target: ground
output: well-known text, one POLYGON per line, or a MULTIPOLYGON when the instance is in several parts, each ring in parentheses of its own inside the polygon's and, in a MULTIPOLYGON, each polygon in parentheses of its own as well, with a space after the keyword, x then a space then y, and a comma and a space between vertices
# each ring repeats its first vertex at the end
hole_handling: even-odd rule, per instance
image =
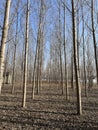
POLYGON ((80 116, 77 115, 76 98, 75 90, 73 91, 70 87, 69 90, 69 99, 70 100, 66 101, 65 94, 61 96, 61 89, 55 86, 49 87, 51 88, 44 86, 40 89, 40 93, 39 95, 35 94, 35 98, 33 101, 31 97, 32 93, 32 89, 28 84, 27 89, 27 95, 26 108, 22 108, 22 87, 21 89, 19 84, 17 88, 16 86, 14 94, 11 94, 11 88, 9 85, 5 85, 2 89, 2 93, 0 96, 0 130, 98 130, 98 87, 93 87, 90 91, 89 89, 88 98, 84 96, 84 88, 82 91, 82 104, 83 114, 80 116))

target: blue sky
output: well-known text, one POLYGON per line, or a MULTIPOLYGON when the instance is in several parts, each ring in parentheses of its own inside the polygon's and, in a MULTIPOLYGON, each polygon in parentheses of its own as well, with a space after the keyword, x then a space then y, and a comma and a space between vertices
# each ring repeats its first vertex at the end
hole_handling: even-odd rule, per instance
MULTIPOLYGON (((45 61, 45 65, 49 59, 50 48, 50 44, 52 43, 52 35, 55 29, 55 25, 58 25, 58 5, 57 0, 44 0, 46 1, 46 5, 48 9, 47 10, 45 16, 46 21, 45 28, 45 61)), ((29 37, 30 37, 30 41, 29 46, 33 49, 31 50, 35 51, 36 43, 37 34, 38 28, 38 18, 40 2, 39 1, 41 0, 30 0, 30 33, 31 33, 29 37)), ((23 36, 24 34, 25 36, 25 8, 26 0, 21 0, 18 11, 19 11, 18 24, 18 30, 19 34, 18 35, 19 39, 17 55, 21 52, 23 47, 24 41, 25 40, 23 36)), ((68 55, 72 54, 70 53, 72 42, 72 35, 71 37, 72 25, 71 16, 70 12, 66 9, 66 33, 67 47, 68 55)), ((88 25, 89 26, 91 27, 90 18, 90 9, 91 8, 87 7, 86 2, 84 6, 85 21, 88 25)), ((4 9, 4 5, 6 0, 0 0, 0 26, 4 25, 3 24, 4 9)), ((97 17, 98 7, 98 1, 95 1, 95 8, 97 12, 95 13, 94 18, 95 18, 96 36, 97 42, 98 40, 98 29, 96 21, 97 17)), ((12 16, 14 13, 15 15, 15 9, 17 1, 18 0, 12 0, 12 2, 10 14, 12 16)), ((10 38, 11 37, 15 36, 16 28, 16 16, 14 16, 14 22, 12 27, 13 33, 10 34, 10 38)), ((82 31, 82 20, 79 25, 79 35, 81 39, 82 31)), ((71 10, 71 0, 66 0, 66 3, 69 9, 71 10)), ((63 8, 61 8, 61 13, 62 31, 63 29, 63 8)), ((85 25, 85 38, 87 34, 87 28, 85 25)), ((93 48, 92 39, 91 37, 91 44, 90 42, 91 48, 93 48)), ((0 37, 2 33, 2 30, 0 30, 0 37)), ((81 43, 81 48, 82 46, 82 41, 81 43)), ((12 43, 13 45, 13 41, 11 41, 12 43)), ((82 56, 82 52, 81 50, 81 54, 82 56)), ((89 0, 88 2, 90 2, 89 0)), ((81 20, 81 17, 80 18, 81 20)), ((34 58, 34 55, 33 56, 34 58)))

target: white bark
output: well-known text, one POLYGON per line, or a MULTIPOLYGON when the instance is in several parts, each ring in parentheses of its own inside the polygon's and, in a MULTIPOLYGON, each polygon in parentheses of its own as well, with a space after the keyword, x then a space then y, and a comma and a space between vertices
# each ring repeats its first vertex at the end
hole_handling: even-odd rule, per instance
POLYGON ((2 33, 1 43, 0 54, 0 94, 1 92, 1 91, 3 80, 4 64, 4 60, 5 50, 7 37, 8 31, 9 24, 8 26, 9 22, 9 19, 10 7, 11 0, 6 0, 6 5, 5 10, 4 21, 2 33))

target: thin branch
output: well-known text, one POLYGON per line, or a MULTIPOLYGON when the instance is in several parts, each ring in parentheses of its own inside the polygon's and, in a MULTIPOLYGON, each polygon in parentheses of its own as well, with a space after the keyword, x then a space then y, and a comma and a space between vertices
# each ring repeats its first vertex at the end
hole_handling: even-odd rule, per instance
POLYGON ((65 2, 61 0, 61 1, 63 5, 63 8, 65 6, 67 10, 68 10, 71 15, 72 15, 72 12, 65 3, 65 2))

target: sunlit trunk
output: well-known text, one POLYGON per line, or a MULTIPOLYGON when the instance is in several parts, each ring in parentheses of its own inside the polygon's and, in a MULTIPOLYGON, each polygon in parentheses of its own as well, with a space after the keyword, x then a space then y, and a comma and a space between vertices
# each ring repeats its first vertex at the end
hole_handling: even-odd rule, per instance
POLYGON ((1 94, 1 90, 3 82, 3 78, 4 66, 4 60, 5 50, 7 37, 8 31, 9 24, 8 26, 9 22, 9 19, 10 7, 11 0, 6 0, 5 13, 4 17, 4 21, 2 33, 1 43, 0 54, 0 92, 1 94))
POLYGON ((29 26, 29 3, 30 5, 29 0, 27 0, 27 5, 26 18, 26 34, 25 47, 24 61, 24 71, 23 84, 23 97, 22 106, 25 107, 26 103, 26 96, 27 82, 27 66, 28 52, 28 40, 29 26))

